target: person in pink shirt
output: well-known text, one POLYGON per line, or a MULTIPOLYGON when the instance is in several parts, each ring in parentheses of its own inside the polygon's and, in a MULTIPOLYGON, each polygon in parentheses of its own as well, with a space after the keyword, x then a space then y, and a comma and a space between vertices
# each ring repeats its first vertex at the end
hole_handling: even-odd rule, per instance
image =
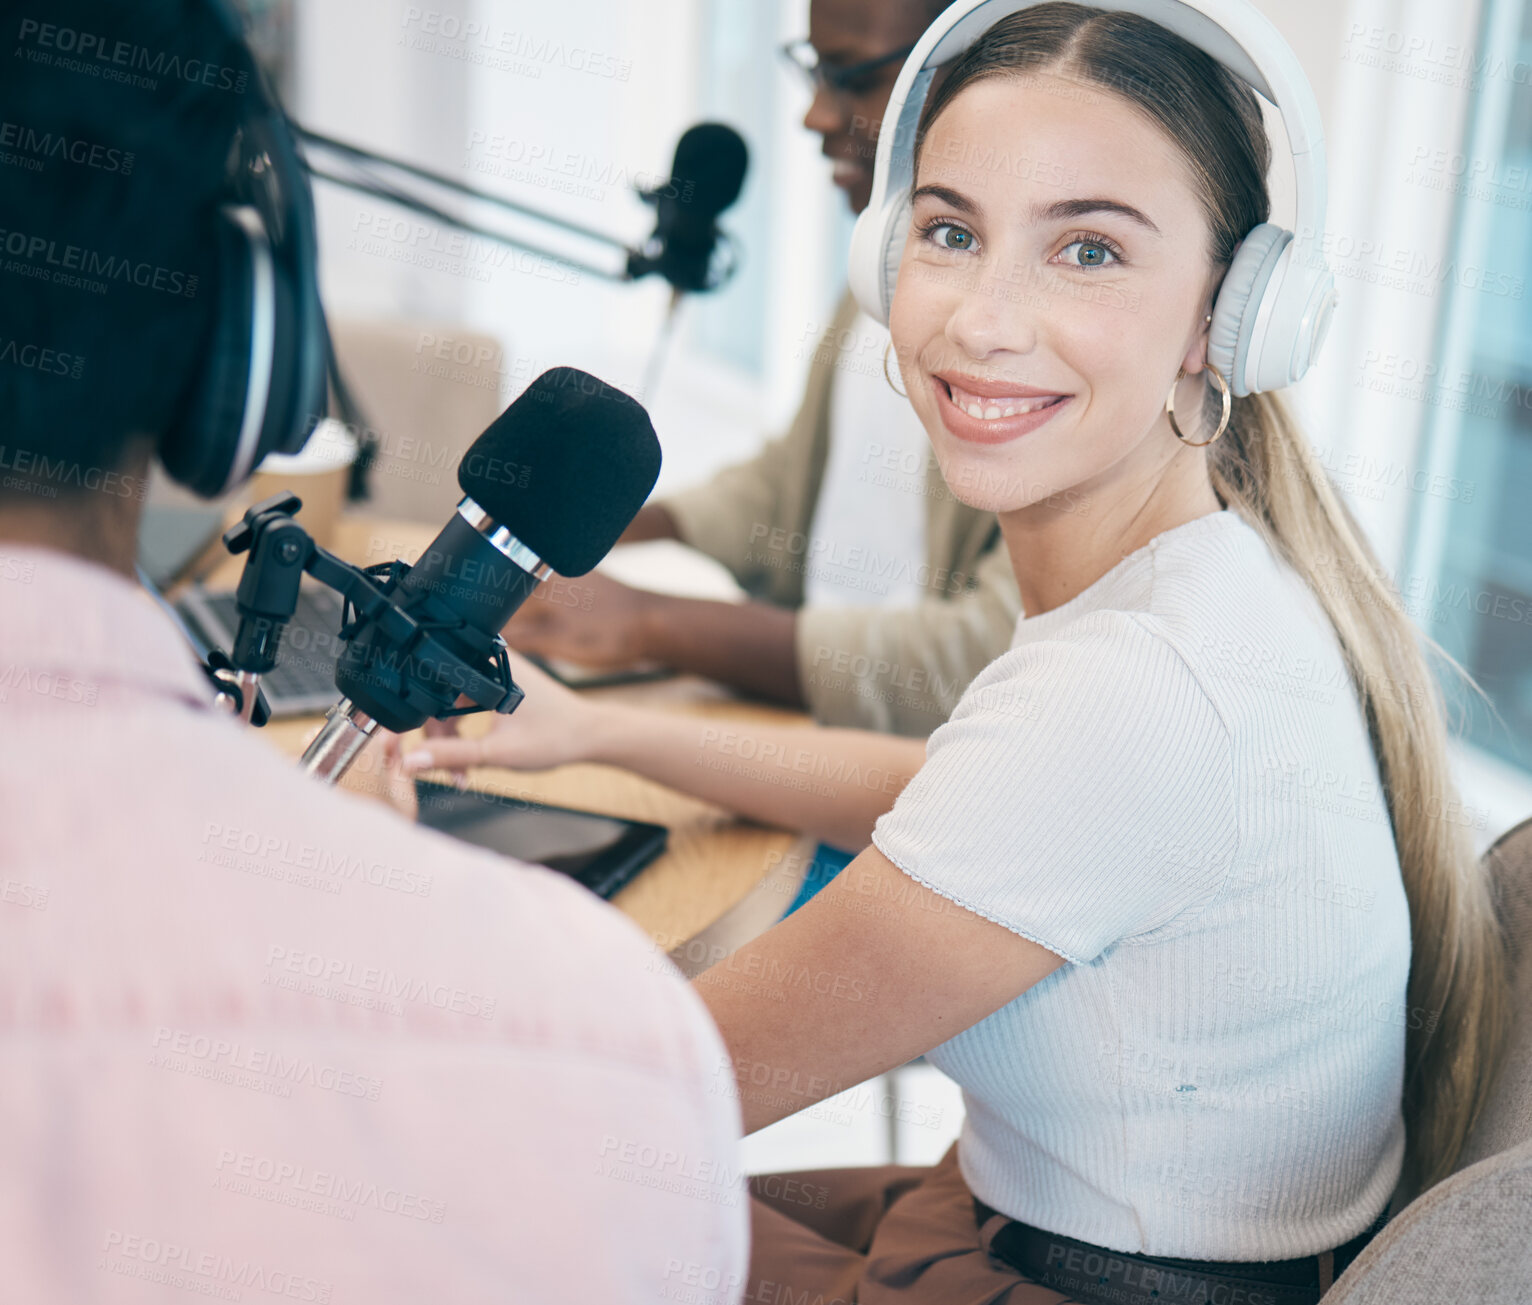
POLYGON ((737 1301, 746 1270, 748 1207, 739 1164, 740 1112, 726 1050, 701 1000, 633 923, 562 875, 498 858, 418 827, 383 803, 318 784, 212 704, 209 685, 172 622, 131 578, 144 476, 203 368, 223 271, 211 236, 230 143, 260 74, 212 0, 155 0, 126 9, 103 0, 56 0, 44 8, 7 7, 0 119, 41 165, 10 170, 0 189, 0 1137, 0 1297, 41 1305, 185 1298, 362 1303, 737 1301), (82 285, 89 263, 128 271, 82 285), (132 72, 139 51, 159 70, 132 72))

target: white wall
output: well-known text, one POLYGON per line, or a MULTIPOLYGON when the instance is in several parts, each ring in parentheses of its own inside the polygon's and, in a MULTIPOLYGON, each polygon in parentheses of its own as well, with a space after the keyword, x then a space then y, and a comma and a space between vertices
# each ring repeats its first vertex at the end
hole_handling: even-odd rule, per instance
MULTIPOLYGON (((292 110, 303 125, 327 135, 423 165, 436 166, 446 141, 456 140, 465 130, 467 99, 462 70, 447 58, 422 54, 406 47, 408 6, 375 0, 304 0, 298 8, 296 86, 292 110)), ((321 184, 315 187, 320 226, 322 279, 327 306, 337 314, 456 316, 464 301, 460 279, 428 271, 410 260, 425 256, 422 242, 392 239, 367 242, 357 224, 399 215, 393 207, 321 184)))

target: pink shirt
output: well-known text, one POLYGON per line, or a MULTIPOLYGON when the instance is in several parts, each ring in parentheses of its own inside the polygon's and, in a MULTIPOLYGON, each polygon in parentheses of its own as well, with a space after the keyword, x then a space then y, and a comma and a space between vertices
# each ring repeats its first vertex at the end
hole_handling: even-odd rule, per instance
POLYGON ((0 1245, 5 1299, 39 1304, 181 1300, 188 1297, 346 1304, 738 1300, 747 1262, 747 1206, 739 1164, 740 1117, 725 1047, 700 1000, 632 922, 559 874, 503 860, 413 825, 378 802, 324 787, 209 703, 210 691, 174 626, 141 589, 102 568, 53 551, 0 547, 0 1245))

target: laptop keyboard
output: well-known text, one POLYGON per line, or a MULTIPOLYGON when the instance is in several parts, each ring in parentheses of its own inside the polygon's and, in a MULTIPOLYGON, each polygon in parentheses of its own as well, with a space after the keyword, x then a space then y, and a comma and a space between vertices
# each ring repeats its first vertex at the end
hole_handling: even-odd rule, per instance
MULTIPOLYGON (((338 637, 344 603, 338 594, 322 586, 302 584, 293 620, 284 629, 277 666, 260 680, 273 717, 310 714, 327 710, 341 696, 335 685, 335 667, 342 646, 338 637)), ((194 591, 176 605, 183 617, 198 627, 208 643, 226 652, 231 648, 240 620, 234 592, 194 591)))

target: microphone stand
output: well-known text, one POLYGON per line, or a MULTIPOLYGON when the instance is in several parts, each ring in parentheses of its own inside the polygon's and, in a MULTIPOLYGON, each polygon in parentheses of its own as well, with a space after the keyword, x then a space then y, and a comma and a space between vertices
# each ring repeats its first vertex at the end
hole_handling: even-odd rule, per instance
POLYGON ((307 129, 294 123, 291 130, 304 144, 337 159, 354 170, 348 174, 314 164, 305 153, 304 164, 312 176, 363 194, 386 200, 473 235, 554 258, 601 279, 616 282, 629 282, 644 274, 644 254, 612 236, 567 219, 554 216, 402 160, 391 158, 307 129), (625 258, 620 271, 563 255, 520 237, 468 221, 378 175, 379 166, 469 199, 536 221, 619 252, 625 258))
MULTIPOLYGON (((293 134, 307 147, 330 159, 329 165, 317 164, 304 153, 303 164, 312 176, 371 197, 380 198, 471 235, 557 259, 578 270, 612 283, 629 283, 658 272, 672 285, 671 297, 646 372, 643 395, 648 399, 660 377, 682 294, 715 291, 733 278, 741 262, 738 244, 730 234, 715 229, 713 245, 699 252, 689 247, 681 258, 656 233, 637 249, 605 233, 466 184, 454 178, 329 137, 292 123, 293 134), (529 240, 472 222, 378 175, 381 167, 469 200, 536 221, 619 253, 624 261, 618 270, 548 249, 529 240)), ((637 192, 646 203, 657 206, 662 189, 637 192)))
POLYGON ((241 719, 245 723, 262 728, 270 718, 269 706, 263 690, 244 673, 234 670, 227 654, 207 643, 183 617, 141 565, 135 564, 135 573, 142 587, 174 624, 195 656, 215 695, 214 702, 217 708, 241 719))
POLYGON ((644 402, 649 402, 657 384, 674 332, 674 328, 683 292, 673 287, 665 314, 648 363, 640 396, 644 402))
MULTIPOLYGON (((303 573, 339 592, 344 600, 340 639, 347 643, 372 625, 401 655, 403 666, 431 666, 449 672, 455 688, 473 704, 432 713, 441 719, 490 709, 508 715, 520 704, 524 692, 513 682, 506 645, 501 636, 487 636, 463 622, 449 627, 455 637, 468 643, 479 660, 466 660, 436 635, 446 625, 420 621, 394 603, 392 596, 412 567, 398 560, 361 569, 319 547, 292 515, 301 508, 301 499, 287 491, 253 505, 222 540, 232 554, 249 553, 236 595, 240 622, 231 652, 208 674, 235 688, 235 708, 246 723, 264 724, 251 716, 260 697, 260 677, 275 668, 283 630, 295 613, 303 573)), ((329 711, 324 727, 302 756, 300 767, 326 784, 335 785, 354 762, 380 724, 344 698, 329 711)), ((379 670, 403 684, 410 678, 404 669, 379 670)))

